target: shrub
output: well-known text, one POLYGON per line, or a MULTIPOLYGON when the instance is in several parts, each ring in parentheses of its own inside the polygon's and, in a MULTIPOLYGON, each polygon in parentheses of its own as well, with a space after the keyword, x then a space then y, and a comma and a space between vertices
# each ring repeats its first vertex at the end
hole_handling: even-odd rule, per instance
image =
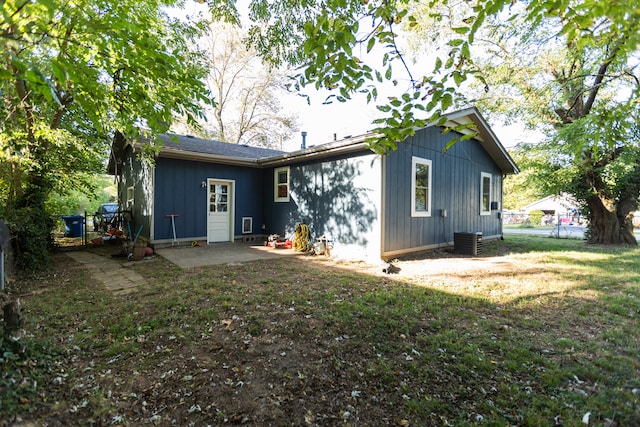
POLYGON ((535 226, 540 225, 543 217, 545 215, 543 211, 539 210, 534 210, 529 213, 529 216, 531 224, 535 226))

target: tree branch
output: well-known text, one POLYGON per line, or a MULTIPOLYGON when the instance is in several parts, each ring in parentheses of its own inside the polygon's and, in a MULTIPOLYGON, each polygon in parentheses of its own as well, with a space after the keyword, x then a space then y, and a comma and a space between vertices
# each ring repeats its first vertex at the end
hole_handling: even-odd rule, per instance
POLYGON ((64 95, 59 97, 61 104, 56 110, 50 124, 50 129, 57 129, 59 126, 67 106, 73 101, 73 97, 69 94, 64 95))
POLYGON ((616 57, 617 53, 618 53, 620 44, 616 44, 612 50, 610 54, 601 65, 596 75, 593 87, 590 91, 589 96, 584 106, 583 110, 585 115, 589 114, 594 103, 608 68, 612 63, 616 57))
POLYGON ((412 87, 413 88, 417 87, 416 86, 416 82, 412 75, 412 74, 402 54, 399 50, 397 44, 395 33, 393 31, 393 25, 394 24, 390 23, 389 28, 393 42, 394 49, 396 54, 397 54, 401 61, 409 77, 412 87))
POLYGON ((27 86, 26 81, 18 77, 20 72, 12 65, 13 72, 16 77, 15 82, 16 91, 18 95, 20 104, 25 113, 26 127, 29 142, 35 142, 34 131, 34 127, 35 121, 33 109, 29 101, 30 92, 27 86))
MULTIPOLYGON (((58 81, 56 85, 56 92, 61 105, 56 110, 50 124, 50 128, 54 129, 58 128, 67 105, 72 102, 73 98, 69 93, 62 95, 63 91, 61 85, 61 81, 58 81)), ((71 24, 66 30, 63 38, 59 46, 58 60, 66 54, 66 50, 71 38, 74 28, 74 24, 71 24)), ((115 75, 114 77, 114 88, 115 86, 115 75)))
POLYGON ((618 146, 613 150, 608 153, 601 159, 593 164, 594 168, 602 168, 613 162, 614 160, 618 158, 620 154, 624 151, 624 146, 618 146))

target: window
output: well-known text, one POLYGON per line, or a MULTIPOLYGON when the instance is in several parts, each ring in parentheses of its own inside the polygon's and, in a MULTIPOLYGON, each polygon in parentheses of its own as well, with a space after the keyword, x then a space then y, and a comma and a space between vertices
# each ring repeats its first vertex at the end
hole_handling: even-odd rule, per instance
POLYGON ((491 174, 482 172, 481 175, 481 179, 480 210, 480 215, 490 215, 491 211, 491 174))
POLYGON ((289 185, 290 171, 289 167, 284 167, 275 169, 274 174, 274 202, 289 202, 290 199, 289 194, 289 185))
POLYGON ((415 217, 427 217, 431 216, 431 188, 432 164, 431 160, 414 157, 412 159, 412 194, 411 215, 415 217))
POLYGON ((129 210, 133 207, 134 203, 134 194, 135 194, 133 185, 127 188, 126 193, 126 206, 129 210))

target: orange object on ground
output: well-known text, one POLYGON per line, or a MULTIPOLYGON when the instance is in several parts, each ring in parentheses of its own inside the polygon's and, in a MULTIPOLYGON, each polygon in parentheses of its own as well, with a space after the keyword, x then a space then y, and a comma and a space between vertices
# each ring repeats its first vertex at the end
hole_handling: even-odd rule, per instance
POLYGON ((292 247, 292 242, 289 240, 285 240, 287 241, 279 241, 273 242, 273 244, 275 248, 284 249, 291 249, 292 247))

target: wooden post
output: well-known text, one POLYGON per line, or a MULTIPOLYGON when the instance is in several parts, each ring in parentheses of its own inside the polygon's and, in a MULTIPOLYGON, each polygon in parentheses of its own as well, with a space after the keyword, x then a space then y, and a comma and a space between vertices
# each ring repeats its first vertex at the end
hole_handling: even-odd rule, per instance
POLYGON ((20 307, 20 303, 19 298, 3 306, 5 334, 13 336, 20 328, 22 323, 22 319, 20 307))

